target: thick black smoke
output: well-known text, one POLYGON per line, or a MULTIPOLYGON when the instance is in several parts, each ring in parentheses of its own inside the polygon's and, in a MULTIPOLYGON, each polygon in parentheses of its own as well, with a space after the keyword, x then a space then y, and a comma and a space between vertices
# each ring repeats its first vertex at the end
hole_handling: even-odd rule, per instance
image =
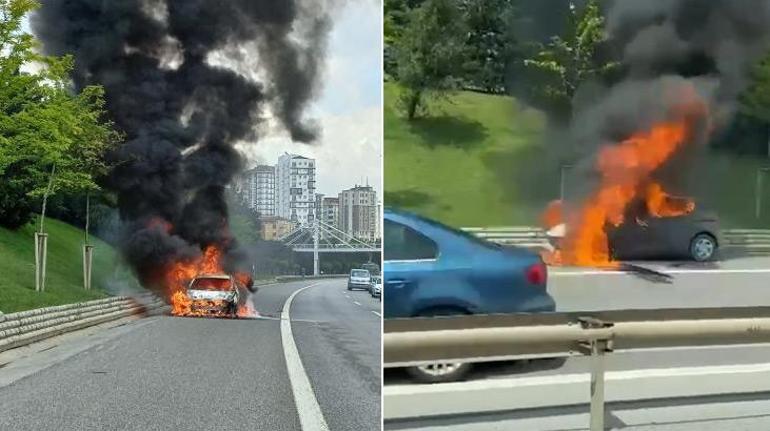
POLYGON ((316 95, 317 80, 330 24, 327 1, 313 1, 313 6, 294 0, 46 0, 31 22, 47 53, 56 55, 73 54, 75 61, 73 79, 77 87, 98 83, 106 89, 107 108, 118 128, 125 133, 125 142, 112 156, 115 167, 107 181, 118 196, 120 213, 125 227, 123 252, 146 286, 152 286, 165 263, 198 255, 206 245, 219 245, 227 251, 230 266, 237 265, 235 243, 228 232, 225 187, 244 164, 233 146, 237 141, 254 141, 267 104, 297 142, 312 142, 318 133, 314 125, 303 118, 304 107, 316 95), (222 64, 237 65, 247 61, 258 65, 267 78, 263 83, 222 64))
MULTIPOLYGON (((693 89, 708 108, 706 118, 695 120, 687 152, 696 155, 712 135, 729 121, 735 109, 737 97, 748 83, 749 69, 770 47, 770 0, 616 0, 606 9, 608 42, 621 56, 622 79, 607 89, 592 82, 586 103, 576 106, 571 131, 576 147, 588 156, 581 164, 583 173, 592 169, 597 147, 618 142, 637 132, 646 130, 653 124, 681 115, 682 95, 691 94, 693 89)), ((685 162, 691 163, 693 158, 681 153, 658 173, 662 177, 682 177, 687 171, 685 162)), ((583 194, 592 188, 590 180, 583 194)), ((677 179, 667 178, 666 182, 676 183, 677 179)), ((681 179, 680 183, 688 183, 687 179, 681 179)))

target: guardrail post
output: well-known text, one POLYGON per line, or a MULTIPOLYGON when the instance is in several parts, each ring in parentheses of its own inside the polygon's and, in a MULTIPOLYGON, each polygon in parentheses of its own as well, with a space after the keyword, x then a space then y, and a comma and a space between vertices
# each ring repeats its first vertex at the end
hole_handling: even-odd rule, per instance
MULTIPOLYGON (((605 363, 605 354, 612 351, 611 340, 603 339, 599 339, 581 343, 581 349, 582 353, 590 356, 591 366, 590 399, 590 431, 604 431, 605 407, 604 379, 606 370, 605 363)), ((590 317, 581 317, 577 319, 583 329, 594 329, 612 327, 612 323, 602 321, 598 319, 590 317)))

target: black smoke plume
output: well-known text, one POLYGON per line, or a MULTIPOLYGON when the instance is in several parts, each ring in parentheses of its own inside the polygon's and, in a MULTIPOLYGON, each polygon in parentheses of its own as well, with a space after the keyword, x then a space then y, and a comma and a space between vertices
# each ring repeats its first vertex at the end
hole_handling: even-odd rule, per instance
POLYGON ((107 185, 116 192, 124 228, 122 251, 146 287, 154 287, 165 264, 199 255, 204 247, 215 244, 226 251, 228 270, 238 265, 236 245, 228 231, 225 187, 244 164, 233 144, 242 141, 256 141, 257 126, 263 119, 267 105, 296 142, 312 142, 318 133, 314 125, 303 118, 303 109, 316 95, 318 77, 330 24, 329 7, 326 1, 313 1, 311 6, 298 0, 45 0, 31 21, 46 53, 55 55, 72 54, 76 62, 72 77, 77 88, 96 83, 105 87, 108 110, 117 127, 125 134, 125 143, 110 157, 115 165, 107 185), (258 64, 266 82, 260 82, 235 67, 224 67, 228 65, 258 64))
MULTIPOLYGON (((597 147, 616 143, 659 122, 672 119, 680 114, 677 107, 682 101, 679 95, 695 91, 707 107, 708 117, 694 123, 687 152, 693 155, 702 150, 710 137, 729 122, 735 110, 737 98, 748 82, 749 70, 761 56, 767 54, 770 42, 770 0, 614 0, 605 11, 608 43, 618 53, 623 74, 619 81, 608 87, 589 82, 582 90, 585 103, 576 103, 571 129, 572 142, 578 152, 587 156, 578 166, 579 173, 589 178, 584 190, 577 190, 573 198, 580 199, 592 189, 591 173, 597 147)), ((679 154, 657 173, 663 181, 677 187, 676 183, 687 184, 690 180, 683 178, 692 166, 694 157, 679 154)))

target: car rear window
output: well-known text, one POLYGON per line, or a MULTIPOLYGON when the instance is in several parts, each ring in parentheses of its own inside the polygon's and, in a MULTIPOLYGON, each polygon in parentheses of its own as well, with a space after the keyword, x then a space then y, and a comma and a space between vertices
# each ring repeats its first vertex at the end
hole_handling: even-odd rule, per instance
POLYGON ((368 271, 364 270, 353 270, 351 274, 352 277, 367 277, 370 275, 368 271))
POLYGON ((231 282, 229 279, 219 278, 198 278, 193 281, 190 288, 193 290, 227 290, 230 288, 231 282))

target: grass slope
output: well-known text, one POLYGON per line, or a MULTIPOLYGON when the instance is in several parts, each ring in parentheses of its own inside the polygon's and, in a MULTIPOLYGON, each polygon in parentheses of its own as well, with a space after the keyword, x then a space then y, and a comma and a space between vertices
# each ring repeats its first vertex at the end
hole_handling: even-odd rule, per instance
MULTIPOLYGON (((431 103, 430 114, 409 123, 398 109, 399 87, 393 83, 386 83, 384 116, 385 134, 385 204, 410 210, 456 226, 532 225, 537 223, 539 214, 548 202, 560 195, 560 158, 553 146, 558 138, 555 133, 546 134, 544 116, 539 112, 525 107, 509 97, 459 91, 446 99, 431 103)), ((738 156, 725 153, 711 152, 700 156, 687 172, 678 175, 685 182, 684 189, 695 197, 700 207, 717 211, 724 227, 741 227, 770 228, 770 172, 764 174, 761 218, 755 216, 755 194, 758 169, 770 165, 770 159, 756 156, 738 156)), ((567 174, 565 188, 567 196, 576 185, 567 174)))
POLYGON ((407 122, 398 109, 398 86, 386 82, 384 115, 385 135, 385 205, 402 207, 451 224, 467 226, 511 225, 532 223, 546 202, 558 195, 558 179, 524 186, 517 177, 520 163, 543 151, 540 145, 544 119, 540 113, 517 104, 513 98, 469 92, 457 92, 449 98, 431 102, 430 115, 407 122), (536 188, 538 193, 531 193, 530 187, 536 188))
POLYGON ((46 230, 49 235, 46 291, 39 293, 35 291, 34 276, 34 237, 35 225, 28 225, 16 231, 12 231, 0 227, 0 311, 6 313, 35 308, 76 302, 101 298, 108 295, 104 288, 104 283, 108 277, 112 275, 116 260, 116 252, 107 244, 93 237, 91 243, 95 246, 93 268, 93 290, 85 291, 82 284, 82 253, 83 231, 65 223, 51 219, 46 219, 46 230))

